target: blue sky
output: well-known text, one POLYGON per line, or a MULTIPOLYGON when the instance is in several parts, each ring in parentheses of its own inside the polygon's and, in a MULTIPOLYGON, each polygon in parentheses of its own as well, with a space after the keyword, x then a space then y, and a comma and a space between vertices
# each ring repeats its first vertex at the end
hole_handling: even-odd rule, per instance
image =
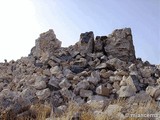
MULTIPOLYGON (((27 56, 31 48, 34 44, 40 33, 48 30, 49 29, 53 29, 58 39, 62 41, 62 46, 67 46, 72 45, 78 41, 80 33, 89 31, 93 31, 95 35, 107 35, 111 33, 114 29, 127 27, 131 27, 133 35, 134 44, 136 52, 136 57, 141 57, 143 61, 147 60, 152 63, 160 64, 160 21, 160 0, 99 0, 55 0, 25 0, 22 2, 15 0, 12 9, 8 12, 8 16, 13 15, 18 18, 14 21, 24 21, 20 24, 20 22, 14 23, 12 20, 8 21, 11 25, 9 26, 15 25, 13 31, 6 31, 6 35, 12 32, 13 36, 11 40, 9 41, 9 37, 4 36, 3 39, 6 39, 7 43, 9 42, 13 42, 13 43, 7 53, 3 52, 2 54, 3 49, 0 49, 0 58, 5 57, 9 59, 13 58, 16 59, 21 57, 19 56, 27 56), (20 31, 22 35, 21 37, 17 37, 20 31), (17 12, 11 13, 17 8, 17 12), (17 40, 17 43, 12 41, 17 40), (9 54, 14 51, 14 54, 9 54), (21 11, 22 13, 16 14, 21 11), (26 2, 24 5, 24 1, 26 2), (27 38, 27 36, 31 36, 27 38)), ((7 26, 7 21, 5 24, 5 18, 3 25, 7 26)), ((2 40, 0 34, 0 42, 2 40)), ((0 31, 3 35, 3 30, 0 31)), ((5 45, 0 44, 5 47, 5 45)))

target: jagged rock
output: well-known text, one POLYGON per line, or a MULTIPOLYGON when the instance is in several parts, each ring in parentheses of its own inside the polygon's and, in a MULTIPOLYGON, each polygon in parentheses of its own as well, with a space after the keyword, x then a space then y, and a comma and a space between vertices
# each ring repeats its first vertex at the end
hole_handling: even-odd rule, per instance
POLYGON ((133 87, 131 88, 135 90, 135 92, 140 90, 140 85, 139 87, 140 84, 138 78, 134 75, 130 75, 132 76, 129 76, 126 80, 127 85, 133 87))
POLYGON ((46 89, 40 90, 36 92, 36 94, 39 100, 44 100, 49 97, 51 93, 49 89, 47 87, 46 89))
POLYGON ((51 74, 54 75, 55 75, 61 72, 60 68, 58 67, 60 66, 54 66, 56 67, 52 67, 50 70, 51 74))
POLYGON ((103 68, 100 72, 100 76, 103 78, 109 78, 112 74, 113 76, 114 72, 110 70, 108 71, 107 71, 104 69, 103 68))
POLYGON ((106 86, 102 85, 98 86, 96 89, 96 93, 100 95, 109 96, 110 92, 110 91, 106 86))
POLYGON ((60 90, 60 92, 64 98, 64 99, 69 100, 73 100, 74 96, 75 96, 74 93, 66 88, 64 88, 60 90))
POLYGON ((89 81, 84 80, 82 81, 80 81, 76 86, 74 90, 75 93, 77 93, 82 89, 88 89, 90 85, 88 82, 89 81))
POLYGON ((98 36, 97 36, 95 40, 94 47, 94 52, 104 52, 104 45, 105 41, 107 38, 107 36, 100 36, 102 37, 98 36))
POLYGON ((116 115, 119 111, 120 113, 123 107, 117 104, 111 104, 113 105, 109 105, 105 111, 105 112, 108 116, 112 116, 113 114, 116 115))
POLYGON ((81 89, 80 92, 80 96, 83 97, 89 97, 93 95, 93 92, 91 90, 87 90, 81 89))
POLYGON ((120 96, 118 97, 129 97, 135 95, 135 90, 130 86, 121 86, 120 90, 116 93, 120 96))
POLYGON ((82 33, 80 36, 79 47, 79 51, 83 53, 92 53, 94 49, 94 35, 92 31, 90 32, 82 33))
POLYGON ((122 77, 120 76, 110 76, 109 79, 110 83, 111 82, 121 81, 122 79, 122 77))
POLYGON ((116 69, 123 69, 121 70, 126 69, 126 62, 119 60, 121 59, 115 58, 111 58, 113 59, 110 59, 106 62, 107 64, 112 66, 116 69))
POLYGON ((70 83, 67 79, 63 79, 59 84, 60 87, 63 88, 68 88, 72 85, 70 83))
POLYGON ((60 80, 59 80, 55 77, 54 76, 52 77, 51 78, 48 83, 50 89, 53 90, 55 89, 59 89, 59 86, 60 80))
POLYGON ((109 103, 109 99, 106 97, 101 96, 97 95, 93 96, 91 96, 89 100, 87 102, 88 105, 95 110, 97 110, 95 109, 101 110, 109 103))
POLYGON ((151 77, 152 72, 153 74, 153 69, 150 67, 144 67, 144 69, 142 68, 140 69, 142 76, 142 77, 147 78, 151 77))
POLYGON ((103 69, 107 67, 107 64, 105 63, 101 63, 100 65, 96 66, 95 70, 96 69, 103 69))
POLYGON ((35 53, 34 57, 35 56, 40 57, 44 54, 47 54, 52 55, 55 50, 61 47, 61 43, 56 37, 56 35, 55 35, 53 30, 51 28, 50 30, 44 33, 40 34, 40 37, 36 40, 36 44, 34 53, 33 54, 35 53))
POLYGON ((91 77, 88 77, 87 81, 95 85, 101 80, 100 77, 100 75, 98 71, 94 71, 91 73, 91 77))
POLYGON ((108 37, 105 44, 105 51, 107 54, 108 55, 112 55, 112 56, 124 61, 134 61, 136 60, 134 46, 133 47, 133 42, 131 33, 131 29, 130 28, 126 28, 124 29, 117 29, 110 35, 108 37))

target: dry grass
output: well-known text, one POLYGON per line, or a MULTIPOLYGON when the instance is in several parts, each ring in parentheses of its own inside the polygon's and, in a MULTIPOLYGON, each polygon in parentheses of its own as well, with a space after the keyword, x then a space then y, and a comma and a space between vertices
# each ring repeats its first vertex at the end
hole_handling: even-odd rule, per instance
MULTIPOLYGON (((52 113, 52 116, 50 117, 51 111, 51 107, 40 104, 33 105, 30 109, 30 110, 23 113, 17 116, 15 116, 14 112, 11 110, 4 113, 0 115, 2 116, 0 120, 46 120, 46 118, 51 117, 47 120, 73 120, 72 119, 75 114, 75 113, 79 113, 78 118, 79 116, 79 120, 120 120, 120 118, 116 118, 115 116, 117 116, 117 112, 115 109, 115 113, 112 114, 112 116, 108 116, 105 112, 99 111, 98 112, 100 113, 95 114, 94 109, 89 106, 86 104, 80 106, 75 103, 71 102, 68 107, 68 108, 63 114, 59 115, 56 113, 52 113)), ((152 113, 152 114, 156 111, 158 111, 157 105, 153 100, 152 102, 148 102, 147 104, 138 103, 137 105, 133 105, 129 111, 128 114, 147 114, 152 113)), ((109 104, 117 104, 123 107, 127 106, 126 105, 126 101, 124 99, 122 100, 113 101, 109 104)), ((125 115, 124 114, 125 119, 122 120, 151 120, 151 117, 150 119, 148 118, 125 117, 125 115)))

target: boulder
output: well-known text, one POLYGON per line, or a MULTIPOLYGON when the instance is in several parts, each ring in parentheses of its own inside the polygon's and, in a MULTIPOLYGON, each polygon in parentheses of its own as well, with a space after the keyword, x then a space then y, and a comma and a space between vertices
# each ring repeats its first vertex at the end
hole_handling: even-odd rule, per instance
POLYGON ((121 86, 120 90, 116 93, 120 96, 118 97, 129 97, 135 95, 135 90, 130 86, 121 86))
POLYGON ((105 51, 109 57, 109 55, 112 55, 114 57, 124 61, 132 61, 132 62, 136 60, 134 47, 132 37, 131 29, 129 28, 126 28, 122 29, 117 29, 110 35, 108 37, 105 44, 105 51))
POLYGON ((46 89, 40 90, 36 92, 36 94, 39 100, 43 100, 47 99, 50 95, 51 93, 49 89, 47 87, 46 89))
POLYGON ((81 89, 80 92, 80 96, 83 97, 89 97, 93 95, 93 92, 91 90, 87 90, 81 89))
POLYGON ((110 92, 110 91, 106 86, 102 85, 98 86, 96 89, 96 93, 100 95, 107 96, 109 96, 110 92))
POLYGON ((52 55, 55 50, 61 47, 61 41, 59 41, 56 37, 56 35, 55 35, 53 30, 51 28, 50 30, 44 33, 40 34, 40 37, 36 40, 36 44, 34 50, 34 52, 35 56, 40 57, 41 57, 45 54, 47 54, 52 55))
POLYGON ((69 88, 71 86, 70 82, 66 79, 64 78, 59 84, 60 87, 63 88, 69 88))
POLYGON ((92 31, 84 33, 83 32, 80 36, 79 45, 78 44, 79 50, 80 52, 85 53, 92 53, 94 50, 94 35, 92 31))

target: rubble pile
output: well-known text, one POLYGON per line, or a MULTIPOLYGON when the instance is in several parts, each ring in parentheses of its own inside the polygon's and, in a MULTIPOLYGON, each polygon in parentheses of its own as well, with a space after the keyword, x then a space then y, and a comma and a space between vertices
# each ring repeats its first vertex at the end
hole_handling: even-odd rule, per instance
MULTIPOLYGON (((124 98, 128 99, 129 103, 131 104, 136 101, 142 101, 147 102, 153 100, 157 101, 160 100, 160 66, 151 64, 148 62, 143 62, 140 58, 136 58, 132 37, 131 28, 125 28, 123 29, 117 29, 107 36, 98 36, 94 37, 94 33, 92 31, 81 34, 78 42, 74 45, 67 47, 61 47, 61 41, 58 40, 53 30, 50 30, 40 35, 36 42, 35 46, 31 49, 31 53, 26 57, 23 57, 15 61, 14 60, 0 64, 0 110, 3 111, 7 109, 12 109, 18 115, 29 109, 31 105, 37 102, 41 102, 43 104, 47 103, 51 105, 54 111, 66 109, 68 101, 73 101, 80 105, 86 103, 90 105, 97 104, 96 109, 101 109, 110 101, 115 99, 124 98)), ((114 106, 119 109, 122 108, 116 105, 106 109, 113 109, 114 106)), ((110 114, 112 114, 110 110, 110 114)))

